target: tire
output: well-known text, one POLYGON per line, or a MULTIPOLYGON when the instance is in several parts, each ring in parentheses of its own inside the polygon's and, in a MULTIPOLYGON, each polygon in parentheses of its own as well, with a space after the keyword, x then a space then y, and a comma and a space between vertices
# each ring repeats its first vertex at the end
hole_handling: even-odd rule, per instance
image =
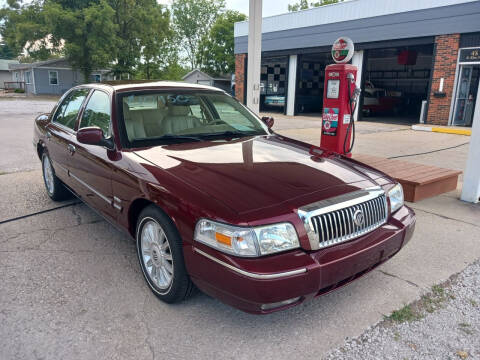
POLYGON ((138 258, 142 272, 147 283, 151 290, 158 298, 167 303, 176 303, 182 301, 190 296, 194 287, 186 270, 183 256, 182 241, 176 227, 167 215, 162 212, 158 207, 151 205, 143 209, 138 218, 136 230, 136 242, 138 258))
POLYGON ((69 198, 72 195, 58 177, 56 177, 55 172, 52 166, 51 161, 47 153, 45 151, 42 155, 42 170, 44 183, 46 191, 48 195, 52 200, 57 201, 61 201, 69 198))

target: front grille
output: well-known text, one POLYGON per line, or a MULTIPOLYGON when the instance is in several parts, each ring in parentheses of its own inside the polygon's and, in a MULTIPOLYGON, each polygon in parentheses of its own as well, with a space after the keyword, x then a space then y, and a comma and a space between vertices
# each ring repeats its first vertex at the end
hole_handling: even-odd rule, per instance
POLYGON ((327 247, 348 241, 370 232, 376 229, 385 223, 388 215, 386 197, 384 191, 377 188, 359 191, 323 201, 316 204, 312 204, 298 211, 299 215, 303 221, 313 250, 327 247))
POLYGON ((321 215, 312 217, 311 219, 314 230, 317 235, 319 243, 319 247, 322 248, 353 239, 369 232, 384 224, 386 219, 386 208, 385 204, 386 200, 385 195, 379 197, 360 204, 321 215), (363 223, 359 224, 355 223, 354 215, 360 211, 363 215, 363 223))

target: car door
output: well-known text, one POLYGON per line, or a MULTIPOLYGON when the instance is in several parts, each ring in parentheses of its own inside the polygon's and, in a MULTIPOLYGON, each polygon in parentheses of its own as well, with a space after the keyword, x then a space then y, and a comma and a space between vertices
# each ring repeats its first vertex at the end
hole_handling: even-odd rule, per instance
MULTIPOLYGON (((115 220, 118 209, 113 207, 112 182, 112 173, 115 160, 115 151, 102 146, 83 144, 74 139, 74 145, 75 149, 71 160, 70 174, 76 181, 76 188, 82 195, 83 200, 88 203, 104 215, 115 220)), ((102 129, 106 138, 112 137, 111 112, 111 102, 109 94, 100 90, 93 90, 88 99, 81 115, 78 128, 82 128, 95 126, 102 129)))
POLYGON ((76 133, 75 131, 79 112, 89 92, 88 88, 75 89, 66 94, 61 101, 54 114, 50 123, 46 126, 47 148, 55 173, 65 184, 72 187, 72 182, 68 172, 71 158, 71 152, 73 145, 76 140, 76 133))

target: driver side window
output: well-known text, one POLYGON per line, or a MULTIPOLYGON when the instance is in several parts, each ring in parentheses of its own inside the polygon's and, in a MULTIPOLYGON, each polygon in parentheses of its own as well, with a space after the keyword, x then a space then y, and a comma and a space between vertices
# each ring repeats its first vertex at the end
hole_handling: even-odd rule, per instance
POLYGON ((73 91, 67 96, 59 107, 55 115, 53 122, 60 124, 64 126, 73 130, 75 129, 76 120, 81 107, 90 89, 79 89, 73 91))
POLYGON ((110 100, 109 96, 105 93, 99 90, 95 90, 88 101, 83 114, 80 125, 80 128, 96 126, 103 130, 104 136, 108 138, 111 134, 111 115, 110 100))

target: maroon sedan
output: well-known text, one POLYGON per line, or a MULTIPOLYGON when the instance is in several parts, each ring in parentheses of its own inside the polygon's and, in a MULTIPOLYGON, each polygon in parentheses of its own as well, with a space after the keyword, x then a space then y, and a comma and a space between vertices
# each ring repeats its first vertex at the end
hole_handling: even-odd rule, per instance
POLYGON ((44 181, 48 195, 54 200, 61 200, 72 192, 99 213, 135 238, 140 266, 149 287, 162 300, 169 303, 179 302, 190 294, 194 284, 203 291, 239 309, 254 313, 266 313, 290 307, 339 287, 359 277, 396 254, 412 236, 415 223, 414 212, 404 205, 402 187, 386 175, 353 160, 274 133, 271 129, 273 118, 260 119, 237 101, 219 89, 179 83, 160 82, 132 85, 86 85, 73 88, 64 95, 50 114, 39 116, 35 121, 34 144, 42 163, 44 181))

